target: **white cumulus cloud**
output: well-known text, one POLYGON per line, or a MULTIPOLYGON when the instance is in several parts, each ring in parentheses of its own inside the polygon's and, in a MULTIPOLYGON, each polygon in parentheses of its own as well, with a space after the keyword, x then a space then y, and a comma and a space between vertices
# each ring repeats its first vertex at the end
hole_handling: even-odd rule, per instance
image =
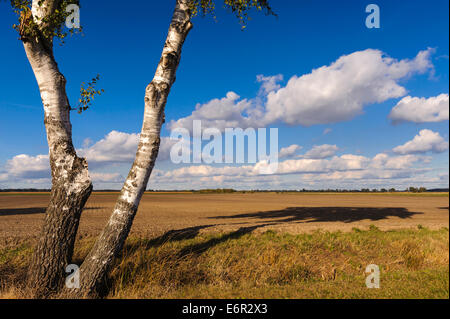
POLYGON ((423 73, 433 68, 430 59, 431 49, 419 52, 413 60, 404 59, 399 61, 384 55, 382 51, 368 49, 343 56, 329 66, 324 66, 300 77, 295 76, 290 79, 285 87, 270 93, 267 98, 267 112, 265 118, 267 122, 281 121, 288 124, 310 126, 310 125, 332 123, 348 120, 362 113, 364 106, 375 103, 380 103, 392 98, 397 98, 406 94, 406 89, 399 84, 399 80, 403 79, 415 73, 423 73))
POLYGON ((85 157, 88 161, 88 163, 105 162, 127 162, 134 159, 137 148, 139 138, 139 134, 130 134, 113 130, 100 140, 89 147, 77 150, 79 155, 85 157))
POLYGON ((281 88, 279 82, 283 80, 283 75, 279 74, 278 75, 272 76, 257 75, 257 81, 261 83, 260 92, 262 94, 267 94, 270 92, 277 90, 281 88))
POLYGON ((293 144, 287 147, 281 148, 278 154, 278 156, 281 160, 281 158, 286 158, 291 157, 297 153, 303 147, 296 144, 293 144))
MULTIPOLYGON (((97 163, 124 163, 131 162, 134 160, 138 145, 139 139, 139 133, 126 133, 113 130, 100 140, 89 147, 82 148, 77 150, 78 155, 86 158, 89 164, 97 165, 97 163)), ((170 148, 176 141, 172 141, 167 137, 162 137, 158 157, 159 160, 165 160, 169 158, 170 148)))
POLYGON ((202 120, 202 127, 215 127, 222 130, 227 127, 262 127, 279 122, 294 125, 311 126, 309 125, 334 123, 349 120, 362 113, 365 106, 376 103, 380 103, 392 98, 398 98, 406 95, 407 91, 399 82, 413 75, 433 71, 433 66, 430 57, 434 50, 430 49, 420 51, 414 59, 397 60, 386 55, 380 50, 369 49, 342 56, 329 65, 320 67, 305 75, 291 77, 284 87, 278 83, 284 78, 280 75, 272 76, 257 75, 257 80, 261 85, 258 95, 252 99, 241 99, 235 92, 229 92, 222 99, 215 99, 203 104, 197 104, 192 114, 186 117, 171 121, 168 125, 170 130, 180 126, 192 131, 192 120, 202 120))
POLYGON ((5 167, 8 175, 21 178, 46 178, 50 176, 49 155, 42 155, 32 156, 25 154, 20 154, 7 161, 5 167))
POLYGON ((389 114, 389 118, 395 123, 408 121, 417 123, 436 122, 447 120, 449 120, 449 94, 441 94, 435 97, 425 98, 406 96, 397 103, 389 114))
POLYGON ((421 162, 427 162, 428 158, 424 156, 410 155, 391 156, 381 152, 372 158, 353 154, 345 154, 341 156, 335 156, 329 159, 290 159, 280 162, 276 173, 272 175, 260 175, 258 167, 259 163, 253 165, 231 166, 193 165, 154 174, 152 178, 152 184, 157 185, 188 183, 196 187, 217 187, 217 183, 231 187, 248 183, 246 187, 255 187, 255 185, 264 185, 268 187, 274 187, 275 183, 281 182, 292 187, 309 180, 315 183, 334 180, 340 183, 362 180, 387 180, 391 182, 395 180, 409 178, 428 171, 428 169, 413 167, 414 163, 421 162))
POLYGON ((402 154, 427 153, 425 152, 441 153, 447 150, 450 144, 441 137, 439 133, 427 129, 423 129, 411 140, 402 145, 395 147, 393 150, 395 153, 402 154))
MULTIPOLYGON (((92 144, 91 139, 86 139, 83 143, 85 147, 77 150, 78 155, 86 158, 88 162, 91 177, 94 183, 120 183, 124 181, 123 176, 116 172, 98 172, 99 169, 106 168, 111 169, 111 165, 118 164, 131 164, 135 156, 139 139, 139 134, 112 131, 102 139, 92 144), (86 140, 89 140, 88 144, 86 140)), ((30 184, 42 182, 44 179, 47 184, 51 175, 48 155, 38 155, 34 156, 25 154, 20 154, 8 160, 0 172, 0 182, 23 181, 30 184)), ((162 137, 158 159, 165 160, 169 158, 170 148, 177 141, 173 141, 168 137, 162 137)))
POLYGON ((330 157, 335 155, 335 153, 340 149, 335 145, 324 144, 322 145, 314 145, 312 149, 307 152, 303 155, 300 157, 311 159, 322 159, 330 157))
POLYGON ((168 125, 169 129, 173 129, 178 127, 185 128, 192 131, 194 120, 201 120, 202 128, 211 127, 220 129, 240 127, 242 128, 253 127, 256 125, 255 118, 260 118, 263 112, 253 107, 247 99, 239 100, 240 96, 233 92, 228 92, 225 97, 218 99, 214 99, 204 104, 197 104, 194 110, 190 116, 174 121, 172 120, 168 125), (250 114, 245 115, 246 111, 250 114))

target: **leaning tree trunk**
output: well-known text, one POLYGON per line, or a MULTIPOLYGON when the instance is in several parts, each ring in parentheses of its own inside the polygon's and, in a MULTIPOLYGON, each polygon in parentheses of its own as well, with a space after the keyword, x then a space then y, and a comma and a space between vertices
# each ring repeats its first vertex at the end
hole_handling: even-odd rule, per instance
MULTIPOLYGON (((70 107, 65 89, 66 80, 59 70, 53 55, 52 41, 39 34, 33 37, 21 34, 26 54, 35 75, 39 87, 45 114, 44 121, 46 129, 52 179, 52 186, 50 202, 46 210, 44 224, 28 272, 28 284, 36 297, 43 297, 60 289, 65 277, 65 268, 71 261, 73 249, 82 209, 92 190, 92 186, 86 161, 82 158, 77 157, 72 141, 72 130, 70 120, 70 107)), ((33 0, 33 16, 49 14, 56 6, 57 1, 46 1, 43 6, 38 7, 38 0, 33 0)), ((27 23, 23 19, 22 23, 27 23)))
POLYGON ((128 235, 140 201, 145 190, 157 156, 160 144, 160 135, 161 127, 164 122, 164 109, 171 87, 175 80, 176 70, 179 64, 183 44, 192 26, 190 19, 189 0, 177 0, 164 48, 152 82, 147 86, 145 96, 145 107, 143 124, 135 160, 124 184, 109 221, 80 268, 80 289, 68 292, 71 297, 82 297, 95 296, 112 263, 114 258, 121 250, 128 235))

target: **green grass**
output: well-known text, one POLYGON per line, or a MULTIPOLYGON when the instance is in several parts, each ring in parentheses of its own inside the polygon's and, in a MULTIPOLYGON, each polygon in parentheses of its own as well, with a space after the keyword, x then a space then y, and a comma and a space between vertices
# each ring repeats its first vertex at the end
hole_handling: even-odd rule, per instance
MULTIPOLYGON (((374 226, 367 230, 354 229, 350 232, 330 232, 320 231, 296 235, 267 231, 263 233, 252 233, 251 228, 229 233, 205 233, 197 234, 190 231, 178 233, 177 237, 163 236, 159 238, 129 238, 122 254, 117 260, 107 282, 109 289, 108 298, 449 298, 449 229, 432 230, 422 227, 407 230, 381 231, 374 226), (381 276, 379 289, 368 289, 365 285, 365 267, 370 264, 378 264, 381 276)), ((7 268, 10 273, 23 274, 31 252, 30 244, 24 243, 18 245, 6 244, 0 251, 0 273, 7 268)), ((1 286, 0 297, 10 297, 18 294, 11 293, 20 281, 20 277, 0 275, 1 286)), ((84 238, 77 242, 74 262, 80 264, 94 242, 95 238, 84 238)))

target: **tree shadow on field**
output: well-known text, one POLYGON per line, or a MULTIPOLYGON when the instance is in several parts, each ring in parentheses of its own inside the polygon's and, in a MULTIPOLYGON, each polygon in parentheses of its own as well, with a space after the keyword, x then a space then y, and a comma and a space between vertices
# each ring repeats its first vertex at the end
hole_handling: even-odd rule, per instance
MULTIPOLYGON (((153 280, 157 283, 166 287, 181 284, 186 284, 198 281, 203 274, 195 269, 189 268, 189 262, 187 267, 182 262, 188 260, 195 264, 196 260, 195 257, 199 257, 203 253, 213 247, 229 240, 238 239, 246 234, 250 233, 257 228, 273 224, 271 223, 248 227, 242 227, 238 230, 223 234, 206 240, 206 241, 188 245, 169 253, 165 252, 159 253, 152 250, 152 256, 157 259, 152 261, 153 262, 165 264, 163 268, 156 271, 153 275, 153 280), (160 276, 163 271, 164 275, 160 276)), ((133 256, 134 251, 144 249, 144 254, 148 254, 148 249, 161 246, 169 242, 195 238, 199 234, 199 230, 218 225, 203 225, 177 230, 171 230, 158 237, 146 242, 145 244, 132 242, 125 245, 124 249, 117 258, 119 260, 126 256, 133 256)), ((110 273, 104 278, 99 290, 97 292, 101 298, 106 297, 117 284, 117 277, 122 279, 126 285, 132 285, 133 277, 138 277, 144 275, 148 277, 149 269, 149 261, 146 259, 137 259, 132 262, 124 264, 119 272, 113 278, 110 273)))
MULTIPOLYGON (((221 243, 231 239, 237 239, 246 234, 250 233, 255 229, 271 225, 275 225, 277 223, 268 223, 264 224, 261 224, 249 227, 242 227, 235 231, 221 235, 222 236, 210 239, 205 242, 189 245, 183 248, 177 253, 177 257, 183 257, 190 254, 199 255, 209 249, 221 243)), ((212 225, 204 225, 175 230, 168 231, 162 235, 147 241, 143 246, 145 250, 152 248, 159 247, 170 242, 186 240, 195 238, 199 234, 201 229, 218 226, 214 224, 212 225)), ((124 246, 124 251, 120 252, 119 258, 125 255, 129 255, 142 248, 142 245, 129 244, 124 246)))
POLYGON ((199 233, 201 229, 209 228, 216 225, 203 225, 199 226, 191 227, 175 230, 170 230, 164 233, 164 234, 149 241, 147 245, 151 247, 160 246, 168 242, 179 241, 195 238, 199 233))
MULTIPOLYGON (((420 212, 410 212, 405 208, 398 208, 346 207, 291 207, 281 210, 267 211, 241 214, 228 216, 223 216, 207 217, 210 219, 247 219, 251 218, 263 220, 256 225, 248 227, 242 227, 235 231, 210 239, 205 242, 189 245, 178 252, 178 257, 183 257, 190 254, 199 255, 211 248, 221 243, 231 239, 237 239, 246 234, 250 233, 256 229, 272 225, 279 225, 285 223, 341 222, 350 223, 365 220, 370 220, 375 221, 395 217, 406 219, 418 214, 424 214, 420 212)), ((144 249, 161 246, 166 243, 194 238, 199 234, 199 230, 220 225, 218 224, 210 224, 168 231, 162 235, 145 242, 144 249)), ((125 247, 126 254, 130 254, 139 249, 139 245, 130 244, 125 247)))
POLYGON ((207 217, 211 219, 226 219, 249 218, 268 220, 284 223, 293 222, 302 223, 327 222, 339 222, 350 223, 365 220, 377 221, 391 217, 396 217, 404 219, 413 217, 413 215, 424 214, 420 212, 411 212, 404 208, 389 207, 389 208, 355 207, 289 207, 285 209, 242 214, 227 216, 223 216, 207 217))
MULTIPOLYGON (((44 214, 46 210, 46 207, 34 207, 30 208, 16 208, 0 209, 0 217, 3 216, 25 215, 38 214, 44 214)), ((82 211, 89 210, 96 210, 104 208, 105 207, 85 207, 82 211)))
POLYGON ((170 230, 159 236, 149 240, 144 239, 144 241, 137 245, 132 243, 124 245, 124 249, 119 255, 119 257, 123 255, 131 254, 143 247, 146 250, 152 248, 159 247, 167 243, 195 238, 199 234, 200 230, 211 227, 216 225, 200 225, 202 226, 197 226, 174 230, 170 230))
POLYGON ((0 216, 8 216, 19 215, 23 215, 40 214, 45 213, 46 208, 44 207, 35 207, 31 208, 14 208, 4 209, 0 209, 0 216))
POLYGON ((188 255, 200 255, 209 249, 215 246, 228 240, 238 239, 244 235, 253 232, 255 229, 267 226, 272 225, 272 222, 267 224, 262 224, 249 227, 242 227, 237 230, 223 235, 217 238, 212 238, 205 242, 191 245, 185 247, 179 251, 177 255, 180 258, 184 257, 188 255))

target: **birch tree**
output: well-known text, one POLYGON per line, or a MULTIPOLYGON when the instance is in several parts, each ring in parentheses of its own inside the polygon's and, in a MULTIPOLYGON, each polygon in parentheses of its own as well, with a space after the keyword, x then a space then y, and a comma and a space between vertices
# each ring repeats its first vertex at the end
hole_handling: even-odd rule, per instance
POLYGON ((49 153, 52 182, 50 202, 46 210, 44 224, 28 271, 28 284, 39 296, 41 292, 53 291, 60 287, 65 274, 64 269, 71 259, 81 212, 92 190, 92 184, 89 175, 86 160, 77 156, 72 140, 72 128, 70 120, 70 104, 65 90, 66 80, 60 71, 53 54, 53 41, 54 37, 62 38, 66 35, 62 32, 62 24, 66 17, 65 6, 78 1, 54 0, 33 0, 32 2, 24 0, 14 0, 10 2, 19 15, 19 24, 15 27, 19 33, 26 55, 34 73, 40 91, 44 112, 44 121, 49 149, 49 153))
MULTIPOLYGON (((25 4, 21 14, 20 33, 25 50, 37 80, 43 102, 52 174, 52 187, 51 200, 46 212, 45 223, 29 270, 29 285, 43 296, 61 288, 65 266, 70 263, 81 211, 92 190, 92 185, 85 160, 77 156, 71 138, 70 107, 65 90, 66 79, 59 71, 52 52, 53 37, 61 35, 61 25, 65 6, 76 1, 56 0, 33 0, 29 10, 25 4)), ((164 122, 164 110, 170 91, 175 80, 183 45, 193 25, 192 17, 198 14, 206 15, 214 13, 215 5, 214 0, 175 0, 175 7, 162 53, 153 78, 146 88, 144 98, 144 117, 136 156, 108 222, 80 268, 80 289, 62 291, 65 296, 78 297, 92 297, 97 295, 104 279, 112 265, 114 259, 122 249, 130 230, 141 199, 147 185, 159 151, 161 128, 164 122)), ((243 28, 248 18, 249 9, 265 10, 267 14, 274 14, 269 5, 268 0, 224 0, 224 6, 236 15, 243 28)), ((22 0, 14 0, 11 2, 22 2, 22 0)))

